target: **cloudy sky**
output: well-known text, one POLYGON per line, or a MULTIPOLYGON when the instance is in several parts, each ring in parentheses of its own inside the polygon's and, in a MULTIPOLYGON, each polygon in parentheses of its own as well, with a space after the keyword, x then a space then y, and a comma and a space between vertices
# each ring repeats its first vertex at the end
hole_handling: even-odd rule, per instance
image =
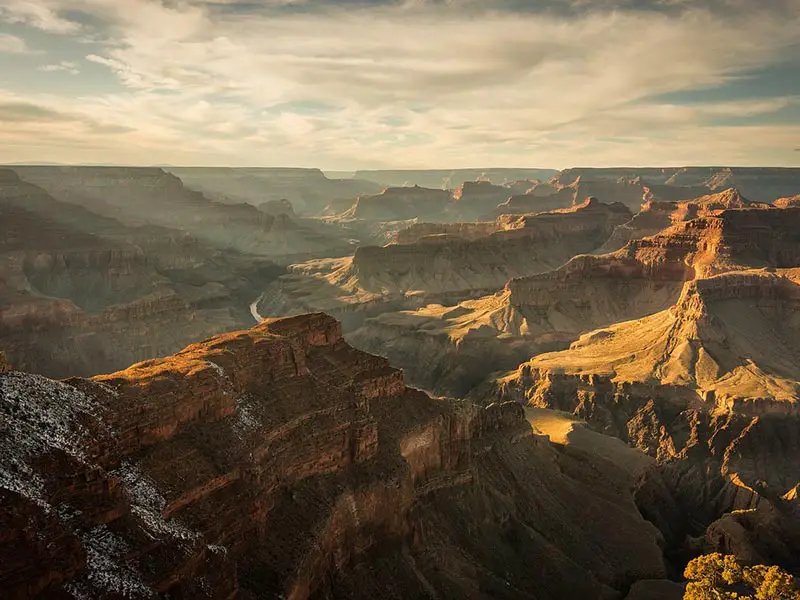
POLYGON ((0 162, 316 166, 328 169, 515 166, 560 168, 570 166, 719 164, 800 166, 800 0, 0 0, 0 162))

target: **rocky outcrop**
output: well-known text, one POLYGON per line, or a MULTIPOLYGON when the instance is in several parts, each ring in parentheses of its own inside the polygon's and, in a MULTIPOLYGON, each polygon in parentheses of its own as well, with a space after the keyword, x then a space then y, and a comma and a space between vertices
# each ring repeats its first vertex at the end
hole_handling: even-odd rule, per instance
POLYGON ((586 333, 566 351, 538 355, 498 381, 493 398, 514 399, 531 405, 567 411, 587 420, 597 430, 617 437, 657 459, 668 494, 650 489, 651 482, 643 481, 639 501, 644 515, 660 527, 676 558, 703 551, 723 550, 795 568, 800 541, 796 510, 784 503, 800 480, 800 441, 796 436, 800 415, 800 374, 796 366, 800 350, 795 324, 800 305, 800 288, 797 269, 790 270, 733 272, 686 283, 678 303, 667 311, 586 333), (748 537, 742 530, 750 530, 764 518, 763 538, 748 537), (755 510, 747 525, 734 510, 755 510))
POLYGON ((392 244, 383 247, 359 246, 352 259, 310 261, 290 267, 289 272, 268 288, 259 302, 259 314, 266 316, 281 316, 321 310, 340 318, 348 332, 361 325, 365 319, 388 311, 420 308, 428 303, 453 304, 465 299, 479 297, 503 287, 510 276, 557 266, 577 252, 586 251, 603 242, 617 224, 629 219, 630 213, 621 205, 606 205, 593 200, 576 207, 545 214, 502 217, 492 224, 446 225, 415 225, 407 235, 417 241, 407 244, 392 244), (498 230, 488 236, 466 239, 455 234, 460 230, 470 237, 484 228, 498 230), (416 236, 421 233, 437 230, 451 233, 416 236))
MULTIPOLYGON (((709 209, 705 217, 680 223, 650 238, 633 240, 623 249, 611 254, 577 256, 555 270, 509 280, 502 292, 455 303, 439 302, 415 309, 408 307, 365 319, 349 337, 358 348, 390 357, 393 363, 406 369, 410 382, 436 393, 461 396, 469 393, 494 371, 510 369, 529 356, 568 348, 582 333, 662 312, 677 301, 686 282, 704 274, 766 266, 777 267, 799 265, 792 233, 797 215, 773 209, 749 208, 724 210, 709 209)), ((648 209, 629 222, 643 230, 653 220, 660 229, 659 219, 683 218, 688 213, 673 203, 651 203, 648 209)), ((694 206, 726 206, 743 200, 734 190, 705 198, 694 206)))
POLYGON ((337 322, 323 315, 305 315, 206 340, 166 359, 148 361, 111 375, 58 382, 18 372, 0 374, 0 499, 4 523, 0 537, 0 582, 6 598, 262 598, 369 598, 380 592, 406 597, 615 598, 636 580, 666 577, 657 531, 638 514, 629 490, 582 470, 580 460, 533 435, 520 406, 509 403, 484 407, 432 399, 403 385, 402 375, 381 359, 355 351, 343 342, 337 322))
POLYGON ((115 219, 129 226, 155 225, 182 230, 213 246, 269 257, 284 264, 317 256, 340 256, 350 252, 350 245, 331 230, 323 230, 318 223, 294 221, 284 214, 275 216, 261 211, 248 203, 230 204, 212 201, 199 192, 186 188, 178 177, 157 168, 111 167, 14 167, 21 178, 42 188, 59 201, 78 205, 98 215, 115 219))
POLYGON ((338 281, 355 280, 360 288, 375 293, 404 293, 414 290, 433 292, 501 288, 507 280, 513 277, 557 267, 573 255, 590 251, 605 241, 616 226, 630 217, 629 211, 621 205, 607 205, 591 199, 572 209, 530 216, 506 217, 499 221, 501 229, 484 238, 465 240, 445 235, 423 238, 413 244, 395 244, 382 247, 361 247, 357 249, 349 269, 336 275, 338 281))
POLYGON ((553 183, 537 186, 525 194, 511 197, 488 214, 494 216, 502 214, 523 214, 563 208, 582 203, 586 197, 595 197, 606 203, 622 203, 633 211, 638 211, 642 203, 653 198, 653 193, 637 178, 630 179, 622 177, 617 180, 577 176, 574 180, 562 185, 559 178, 554 179, 553 183))
POLYGON ((629 241, 654 235, 674 224, 709 215, 715 211, 736 208, 757 207, 766 208, 766 206, 756 205, 741 196, 737 189, 731 188, 715 194, 708 194, 677 202, 672 202, 649 200, 642 204, 640 211, 629 222, 619 226, 614 232, 608 241, 595 253, 602 254, 615 251, 625 246, 629 241))

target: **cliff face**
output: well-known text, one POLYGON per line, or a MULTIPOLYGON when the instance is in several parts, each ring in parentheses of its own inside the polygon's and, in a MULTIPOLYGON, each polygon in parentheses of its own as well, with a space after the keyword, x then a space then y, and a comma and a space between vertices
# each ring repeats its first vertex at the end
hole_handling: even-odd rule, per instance
POLYGON ((409 308, 372 317, 349 335, 358 348, 390 357, 393 363, 407 370, 410 382, 442 394, 465 395, 493 371, 511 369, 522 360, 539 353, 564 349, 584 332, 664 311, 677 301, 686 282, 704 274, 766 266, 779 267, 800 265, 793 233, 798 215, 774 209, 757 208, 718 210, 724 206, 744 204, 744 200, 733 190, 684 203, 649 203, 649 208, 627 223, 641 230, 654 222, 659 229, 666 219, 681 219, 700 211, 706 215, 687 222, 680 222, 650 238, 632 240, 622 250, 609 254, 576 256, 558 269, 509 280, 502 292, 456 303, 441 302, 413 310, 409 308), (684 210, 691 204, 697 210, 684 210))
POLYGON ((394 221, 417 218, 421 218, 433 220, 443 220, 446 207, 452 200, 451 193, 446 190, 425 188, 417 186, 411 187, 391 187, 376 195, 358 197, 352 207, 341 216, 345 218, 367 220, 394 221))
POLYGON ((575 254, 592 250, 604 242, 616 226, 629 218, 630 214, 624 207, 599 203, 591 200, 574 209, 531 216, 509 217, 500 220, 501 230, 482 238, 471 240, 441 236, 423 238, 413 244, 357 248, 349 273, 339 276, 357 279, 359 287, 372 292, 404 293, 411 290, 435 292, 501 288, 509 278, 556 267, 575 254))
POLYGON ((655 458, 672 502, 655 501, 650 481, 643 480, 639 499, 643 514, 660 526, 674 555, 686 555, 703 550, 730 551, 735 545, 743 556, 798 568, 800 522, 795 506, 785 502, 800 479, 800 442, 797 433, 800 422, 800 373, 797 368, 800 295, 797 269, 790 270, 733 272, 687 283, 676 305, 666 311, 585 334, 566 351, 538 355, 498 381, 497 397, 570 412, 586 420, 597 430, 617 437, 655 458), (761 537, 747 535, 744 528, 763 527, 761 537), (749 516, 727 514, 735 510, 752 510, 749 516))
POLYGON ((337 323, 322 314, 263 323, 252 330, 212 338, 165 359, 148 361, 111 375, 58 382, 16 372, 0 374, 0 499, 4 521, 0 541, 0 584, 7 598, 150 598, 160 596, 195 598, 370 598, 379 592, 390 597, 549 598, 579 597, 612 598, 636 580, 665 576, 657 531, 639 515, 627 488, 587 473, 575 458, 533 435, 518 404, 481 406, 437 401, 404 386, 401 374, 383 360, 354 350, 344 343, 337 323))
POLYGON ((0 172, 0 319, 0 334, 11 361, 19 368, 54 376, 85 374, 118 368, 144 358, 173 352, 192 340, 250 323, 247 305, 267 283, 280 274, 281 269, 269 261, 218 250, 181 231, 152 226, 128 227, 116 220, 91 213, 84 208, 55 200, 42 189, 20 180, 13 171, 0 172))
POLYGON ((14 167, 21 178, 42 188, 58 200, 83 207, 98 215, 115 219, 129 226, 155 225, 183 230, 213 246, 266 256, 285 264, 312 256, 341 255, 350 251, 347 242, 312 223, 294 221, 285 216, 268 214, 247 203, 229 204, 211 201, 199 192, 186 188, 176 176, 156 168, 100 167, 14 167))
POLYGON ((691 220, 700 216, 707 216, 719 210, 751 207, 769 208, 766 206, 756 205, 747 200, 735 188, 730 188, 716 194, 705 194, 681 201, 672 202, 649 199, 642 205, 640 210, 629 222, 617 227, 607 242, 596 253, 601 254, 615 251, 625 246, 629 241, 654 235, 674 224, 691 220))

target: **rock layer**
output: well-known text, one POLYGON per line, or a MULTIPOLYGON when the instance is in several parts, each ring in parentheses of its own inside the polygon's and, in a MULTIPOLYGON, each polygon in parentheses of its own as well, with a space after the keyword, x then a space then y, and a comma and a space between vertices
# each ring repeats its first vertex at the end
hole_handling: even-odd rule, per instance
POLYGON ((390 597, 535 598, 615 598, 635 580, 665 577, 657 531, 637 513, 630 492, 582 471, 577 460, 532 434, 520 407, 514 403, 486 407, 437 401, 404 386, 401 374, 381 359, 355 351, 343 342, 338 324, 322 314, 269 322, 250 330, 209 339, 166 359, 144 362, 121 372, 85 380, 55 381, 15 372, 0 375, 0 474, 3 527, 0 536, 0 584, 7 598, 150 598, 158 596, 202 598, 370 598, 379 592, 390 597))
POLYGON ((800 373, 797 369, 800 288, 797 270, 733 272, 686 283, 678 303, 666 311, 585 334, 566 351, 538 355, 498 381, 495 397, 566 411, 586 420, 597 430, 619 438, 658 459, 661 482, 643 480, 637 496, 643 513, 663 531, 674 560, 704 551, 727 551, 760 562, 776 562, 797 570, 800 545, 800 513, 789 499, 800 480, 800 443, 797 433, 800 422, 800 373), (756 528, 762 533, 759 537, 746 534, 756 528))

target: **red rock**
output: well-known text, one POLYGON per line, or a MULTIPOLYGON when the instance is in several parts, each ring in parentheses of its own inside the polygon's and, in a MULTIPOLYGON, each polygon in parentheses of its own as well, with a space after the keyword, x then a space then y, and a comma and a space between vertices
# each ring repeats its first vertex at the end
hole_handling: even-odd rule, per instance
POLYGON ((655 531, 642 519, 627 491, 562 473, 565 457, 533 436, 519 404, 483 406, 432 399, 403 385, 402 375, 382 359, 354 350, 342 340, 339 324, 323 314, 313 314, 266 322, 252 329, 211 338, 169 357, 143 362, 118 373, 60 383, 20 372, 0 375, 0 575, 5 598, 142 598, 160 596, 191 598, 371 598, 378 589, 417 598, 433 590, 440 595, 493 597, 493 586, 513 589, 521 597, 601 597, 639 577, 664 578, 665 571, 655 531), (601 485, 603 492, 576 504, 575 497, 601 485), (591 531, 581 531, 588 520, 601 523, 591 531))

